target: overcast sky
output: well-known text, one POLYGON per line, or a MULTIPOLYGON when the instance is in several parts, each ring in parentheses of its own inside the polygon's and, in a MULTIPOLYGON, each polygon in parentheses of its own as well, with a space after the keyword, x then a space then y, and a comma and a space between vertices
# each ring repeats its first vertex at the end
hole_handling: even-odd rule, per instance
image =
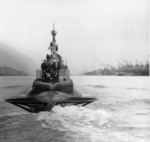
POLYGON ((59 53, 62 57, 67 59, 67 62, 72 74, 79 73, 86 69, 96 68, 96 65, 102 66, 104 64, 116 65, 122 58, 131 62, 136 60, 144 62, 148 59, 148 0, 0 0, 0 41, 7 44, 12 48, 25 54, 33 58, 38 63, 40 68, 41 59, 44 59, 47 53, 49 53, 48 48, 51 38, 50 32, 52 29, 53 22, 55 22, 55 26, 57 33, 56 39, 59 46, 59 53))

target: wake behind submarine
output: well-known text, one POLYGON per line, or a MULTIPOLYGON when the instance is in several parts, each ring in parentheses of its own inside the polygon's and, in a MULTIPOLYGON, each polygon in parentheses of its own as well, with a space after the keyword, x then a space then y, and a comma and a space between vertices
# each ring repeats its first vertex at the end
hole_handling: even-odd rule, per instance
POLYGON ((52 40, 50 44, 49 49, 51 51, 51 55, 47 54, 46 58, 41 65, 41 70, 37 70, 36 73, 36 78, 33 83, 32 87, 24 97, 20 96, 21 97, 15 97, 6 99, 5 101, 17 106, 29 112, 33 113, 37 113, 41 111, 50 111, 55 105, 59 105, 63 107, 66 106, 76 105, 79 106, 85 106, 97 100, 96 98, 88 97, 82 97, 81 93, 77 90, 74 87, 73 82, 70 78, 69 70, 67 65, 65 65, 61 57, 57 52, 58 48, 55 37, 57 33, 55 29, 53 24, 53 29, 51 32, 52 36, 52 40))

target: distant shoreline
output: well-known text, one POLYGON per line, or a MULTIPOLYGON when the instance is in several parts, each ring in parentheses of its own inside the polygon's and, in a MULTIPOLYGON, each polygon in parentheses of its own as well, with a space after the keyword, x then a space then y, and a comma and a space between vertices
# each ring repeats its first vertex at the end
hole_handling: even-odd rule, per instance
POLYGON ((121 64, 117 67, 109 65, 109 67, 105 67, 102 69, 99 68, 99 69, 88 71, 87 70, 79 75, 87 75, 104 76, 104 75, 111 76, 149 76, 150 72, 149 71, 149 61, 147 61, 147 62, 143 64, 142 62, 139 63, 137 62, 134 64, 129 63, 128 61, 124 61, 123 63, 119 63, 121 64))
POLYGON ((11 67, 9 67, 5 65, 5 66, 0 67, 0 76, 28 76, 28 74, 27 73, 23 71, 19 71, 11 67))

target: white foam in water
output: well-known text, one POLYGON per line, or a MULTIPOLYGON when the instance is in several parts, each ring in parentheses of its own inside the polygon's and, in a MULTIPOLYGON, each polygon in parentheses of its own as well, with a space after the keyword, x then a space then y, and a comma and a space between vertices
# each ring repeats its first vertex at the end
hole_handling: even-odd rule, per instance
POLYGON ((112 121, 112 118, 110 114, 104 110, 95 110, 95 111, 82 107, 71 106, 65 107, 63 107, 57 106, 53 108, 53 111, 49 112, 43 112, 39 113, 39 115, 37 119, 39 121, 41 121, 43 127, 45 128, 49 128, 60 131, 73 132, 82 134, 87 133, 92 133, 100 130, 100 128, 104 127, 108 127, 110 121, 112 121))

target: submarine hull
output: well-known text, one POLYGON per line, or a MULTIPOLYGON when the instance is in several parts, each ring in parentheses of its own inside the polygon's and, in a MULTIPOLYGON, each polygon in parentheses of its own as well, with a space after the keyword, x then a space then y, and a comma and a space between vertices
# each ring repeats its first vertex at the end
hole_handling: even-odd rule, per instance
POLYGON ((5 101, 10 103, 23 109, 29 112, 33 113, 37 113, 41 111, 50 111, 54 106, 58 105, 62 106, 62 107, 75 105, 76 106, 85 106, 97 100, 96 98, 80 97, 61 97, 63 96, 57 97, 59 96, 55 97, 51 97, 51 101, 47 100, 48 99, 44 100, 40 100, 41 96, 39 97, 17 97, 6 99, 5 101))

